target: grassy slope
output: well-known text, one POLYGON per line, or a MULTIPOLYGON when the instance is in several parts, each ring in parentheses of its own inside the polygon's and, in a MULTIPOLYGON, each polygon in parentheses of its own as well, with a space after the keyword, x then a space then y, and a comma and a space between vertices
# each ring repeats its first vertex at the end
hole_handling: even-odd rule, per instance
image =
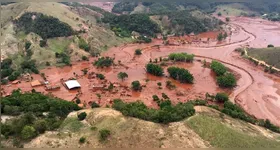
POLYGON ((88 115, 85 121, 77 122, 76 113, 72 113, 64 122, 58 132, 51 133, 47 133, 33 140, 24 146, 28 147, 96 147, 133 148, 131 147, 143 148, 174 147, 178 148, 209 147, 218 147, 223 148, 228 147, 235 148, 244 147, 256 147, 260 148, 269 147, 280 147, 279 137, 279 133, 278 135, 260 127, 254 126, 242 121, 234 119, 225 115, 220 115, 220 113, 215 110, 205 107, 196 107, 197 111, 197 115, 185 120, 167 125, 163 125, 137 119, 129 117, 125 117, 117 111, 106 108, 101 108, 90 110, 82 110, 87 112, 88 115), (107 142, 99 142, 99 130, 106 129, 111 130, 111 135, 107 142), (80 137, 86 137, 86 144, 79 144, 78 142, 80 137))
POLYGON ((272 65, 274 65, 278 68, 280 68, 280 48, 278 47, 274 47, 276 48, 263 48, 255 49, 253 48, 248 50, 248 55, 258 59, 264 61, 269 64, 272 65))
POLYGON ((231 3, 233 4, 221 5, 217 6, 216 12, 215 13, 221 12, 223 16, 240 16, 241 13, 252 14, 259 14, 257 13, 252 11, 247 7, 241 4, 237 3, 231 3))

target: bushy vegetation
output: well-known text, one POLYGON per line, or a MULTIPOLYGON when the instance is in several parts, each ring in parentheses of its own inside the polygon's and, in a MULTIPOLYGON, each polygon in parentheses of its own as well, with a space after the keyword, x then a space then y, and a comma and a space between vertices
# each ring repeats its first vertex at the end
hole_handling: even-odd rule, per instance
POLYGON ((104 80, 105 78, 106 77, 102 74, 96 74, 96 77, 100 79, 100 80, 104 80))
POLYGON ((193 79, 194 79, 193 75, 187 70, 183 68, 173 67, 169 67, 167 70, 170 75, 170 77, 176 80, 178 80, 182 83, 193 83, 193 79))
POLYGON ((48 130, 53 130, 57 129, 66 116, 72 111, 80 109, 77 104, 52 97, 46 96, 34 91, 31 93, 21 93, 19 89, 12 92, 11 96, 2 98, 1 101, 1 110, 2 114, 7 115, 13 115, 17 117, 6 122, 1 124, 1 133, 6 137, 13 137, 19 139, 25 140, 33 138, 39 134, 44 132, 48 130), (47 113, 45 115, 42 113, 47 113))
POLYGON ((96 66, 99 68, 99 67, 103 68, 104 67, 109 67, 113 65, 114 61, 112 58, 108 57, 100 57, 102 58, 97 58, 99 59, 95 61, 94 64, 96 66))
POLYGON ((141 55, 142 54, 142 50, 140 49, 136 49, 135 51, 135 55, 141 55))
POLYGON ((44 39, 56 37, 71 36, 74 32, 71 27, 67 24, 60 21, 56 18, 39 13, 31 12, 25 12, 20 18, 15 20, 14 23, 16 27, 16 31, 23 31, 27 33, 33 32, 39 35, 44 39))
POLYGON ((130 37, 133 30, 134 31, 144 35, 150 36, 154 36, 155 34, 160 32, 160 30, 157 24, 150 19, 148 15, 144 14, 133 14, 131 15, 118 15, 120 16, 114 15, 105 15, 103 19, 101 20, 105 23, 109 23, 111 27, 111 29, 117 34, 115 35, 126 37, 130 37))
POLYGON ((123 81, 125 78, 128 78, 128 74, 124 72, 119 72, 117 76, 117 77, 123 81))
POLYGON ((120 13, 120 14, 125 11, 130 12, 134 10, 134 9, 138 4, 135 2, 129 2, 123 1, 125 2, 120 2, 114 5, 113 10, 112 8, 112 12, 116 13, 120 13))
POLYGON ((222 102, 223 103, 229 100, 229 98, 227 94, 225 93, 217 93, 215 97, 215 98, 218 102, 222 102))
POLYGON ((89 52, 90 48, 90 47, 86 41, 82 38, 79 38, 79 42, 78 45, 79 43, 79 48, 84 50, 88 52, 89 52))
POLYGON ((212 61, 210 65, 211 68, 216 74, 218 76, 224 75, 226 73, 227 69, 223 64, 217 61, 212 61))
POLYGON ((174 106, 172 105, 170 100, 166 100, 162 102, 159 104, 160 108, 156 109, 148 108, 146 105, 139 101, 131 103, 126 103, 119 99, 115 99, 113 103, 112 107, 117 110, 121 112, 122 112, 123 115, 128 116, 135 117, 141 119, 158 123, 162 123, 166 124, 172 122, 179 121, 191 116, 194 115, 195 111, 194 106, 190 103, 178 103, 178 104, 174 106))
POLYGON ((225 73, 224 75, 217 77, 217 82, 220 87, 228 88, 232 88, 232 87, 236 86, 236 80, 235 76, 231 73, 225 73))
POLYGON ((101 106, 95 102, 92 102, 91 107, 92 108, 99 108, 101 106))
POLYGON ((154 64, 150 63, 146 65, 146 71, 151 74, 157 76, 162 76, 164 72, 163 73, 163 68, 161 66, 154 64))
POLYGON ((194 58, 194 55, 193 54, 181 53, 173 53, 169 54, 168 58, 171 60, 185 62, 192 62, 194 58))
POLYGON ((106 129, 103 129, 99 131, 99 139, 102 143, 102 141, 106 141, 107 139, 111 134, 110 130, 106 129))
POLYGON ((81 137, 79 140, 79 143, 83 144, 84 142, 85 144, 86 138, 85 137, 81 137))
POLYGON ((68 53, 63 52, 61 53, 55 53, 56 58, 60 58, 60 61, 57 61, 66 65, 70 65, 71 63, 70 57, 68 53))
POLYGON ((131 84, 133 90, 136 91, 141 91, 142 89, 141 85, 139 81, 133 81, 131 84))
POLYGON ((85 119, 87 115, 86 112, 81 112, 83 113, 78 114, 78 119, 80 120, 84 120, 85 119))

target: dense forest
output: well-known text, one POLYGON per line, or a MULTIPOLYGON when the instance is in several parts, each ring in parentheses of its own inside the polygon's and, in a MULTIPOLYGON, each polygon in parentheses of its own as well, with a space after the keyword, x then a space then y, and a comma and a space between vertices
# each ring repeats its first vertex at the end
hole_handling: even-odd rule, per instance
POLYGON ((23 31, 26 33, 34 32, 35 33, 39 35, 44 39, 56 37, 60 37, 69 36, 73 34, 74 32, 72 28, 67 24, 60 21, 56 18, 39 13, 32 12, 28 12, 24 14, 20 17, 20 18, 14 21, 14 23, 16 27, 16 31, 23 31))

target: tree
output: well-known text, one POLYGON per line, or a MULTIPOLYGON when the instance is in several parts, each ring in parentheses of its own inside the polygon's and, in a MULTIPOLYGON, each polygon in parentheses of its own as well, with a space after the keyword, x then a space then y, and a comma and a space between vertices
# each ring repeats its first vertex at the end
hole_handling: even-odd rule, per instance
POLYGON ((86 138, 85 137, 81 137, 79 140, 79 143, 83 144, 84 142, 85 144, 86 138))
POLYGON ((224 37, 222 33, 219 33, 217 37, 218 42, 219 41, 222 41, 224 37))
POLYGON ((127 73, 123 72, 119 72, 117 76, 119 77, 117 78, 122 80, 122 82, 125 78, 129 78, 128 77, 127 73))
POLYGON ((141 55, 142 54, 142 50, 140 49, 136 49, 135 51, 135 55, 141 55))
POLYGON ((146 68, 147 72, 156 76, 162 76, 163 74, 163 68, 161 66, 154 64, 150 63, 146 65, 146 68))
POLYGON ((271 44, 270 44, 266 47, 270 48, 275 46, 271 44))
POLYGON ((217 93, 215 97, 215 99, 219 102, 224 102, 229 100, 229 98, 227 94, 225 93, 217 93))
POLYGON ((183 68, 173 67, 169 67, 167 70, 170 75, 170 77, 176 80, 178 80, 182 83, 193 83, 193 79, 194 79, 192 74, 189 73, 189 71, 183 68))
POLYGON ((78 114, 78 119, 80 120, 84 120, 85 119, 87 115, 86 112, 81 112, 83 113, 78 114))
POLYGON ((228 88, 232 88, 232 87, 236 86, 236 81, 235 76, 231 73, 227 73, 224 75, 220 76, 217 78, 217 82, 220 87, 228 88))
POLYGON ((36 129, 35 131, 34 127, 26 125, 27 126, 24 126, 23 130, 21 132, 21 137, 26 140, 29 139, 30 139, 36 136, 36 129))
POLYGON ((143 89, 142 88, 141 85, 139 81, 134 81, 130 84, 132 85, 132 89, 135 91, 139 91, 143 89))

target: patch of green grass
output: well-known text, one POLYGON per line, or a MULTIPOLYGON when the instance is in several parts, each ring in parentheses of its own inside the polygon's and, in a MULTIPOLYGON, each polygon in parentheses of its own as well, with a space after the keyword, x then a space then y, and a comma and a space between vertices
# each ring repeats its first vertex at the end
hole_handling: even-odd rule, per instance
POLYGON ((48 47, 51 51, 59 53, 64 52, 68 47, 71 42, 71 39, 65 38, 56 38, 52 39, 48 39, 48 47))
POLYGON ((230 127, 225 124, 222 123, 219 119, 215 118, 202 114, 199 114, 191 118, 186 121, 186 124, 191 128, 203 139, 207 141, 213 146, 219 148, 280 148, 280 142, 275 141, 268 139, 263 136, 251 136, 244 132, 239 131, 230 127))
POLYGON ((264 61, 268 64, 270 65, 274 65, 278 68, 280 68, 280 47, 275 47, 271 48, 260 48, 256 49, 254 48, 248 49, 248 55, 260 60, 264 61))
POLYGON ((63 130, 68 130, 73 132, 77 132, 81 130, 80 129, 84 127, 84 126, 85 125, 76 118, 72 117, 70 118, 66 118, 62 124, 61 123, 60 129, 63 130))

